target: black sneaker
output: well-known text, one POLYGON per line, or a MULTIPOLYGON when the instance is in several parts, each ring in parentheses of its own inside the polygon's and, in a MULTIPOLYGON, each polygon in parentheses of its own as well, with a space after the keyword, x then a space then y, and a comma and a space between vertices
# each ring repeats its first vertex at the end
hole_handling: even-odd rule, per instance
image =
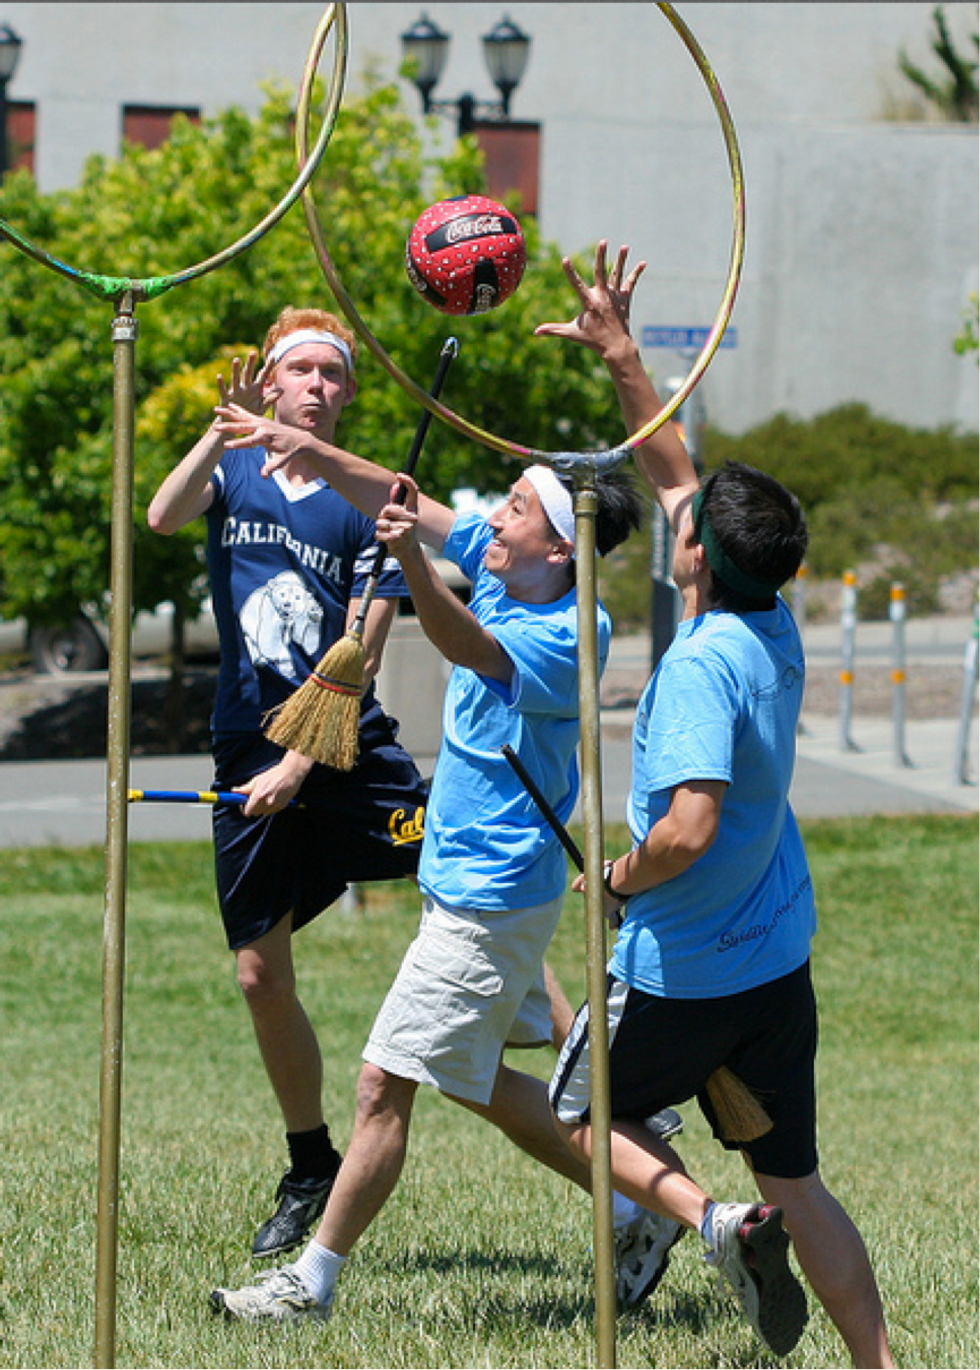
POLYGON ((653 1293, 669 1266, 671 1248, 684 1236, 686 1229, 680 1223, 649 1211, 643 1211, 637 1218, 614 1233, 614 1258, 616 1269, 616 1297, 621 1306, 635 1308, 653 1293))
POLYGON ((252 1255, 258 1257, 277 1256, 298 1246, 323 1213, 342 1160, 338 1155, 333 1173, 328 1178, 317 1178, 297 1181, 290 1179, 288 1170, 277 1187, 276 1198, 279 1202, 276 1212, 258 1231, 253 1242, 252 1255))

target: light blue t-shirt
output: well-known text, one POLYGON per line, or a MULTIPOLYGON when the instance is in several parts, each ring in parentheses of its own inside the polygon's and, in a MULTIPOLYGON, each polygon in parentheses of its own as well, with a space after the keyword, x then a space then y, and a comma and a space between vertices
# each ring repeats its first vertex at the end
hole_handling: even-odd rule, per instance
POLYGON ((616 977, 650 994, 681 998, 717 997, 737 993, 786 975, 806 962, 816 922, 812 884, 803 845, 788 799, 795 757, 795 739, 804 681, 803 650, 794 620, 782 598, 774 610, 742 614, 714 612, 682 622, 639 702, 634 729, 633 779, 626 817, 637 845, 668 809, 672 788, 685 781, 726 780, 718 832, 709 850, 680 876, 630 899, 610 965, 616 977))
MULTIPOLYGON (((418 877, 421 889, 445 906, 495 910, 529 907, 558 898, 567 884, 566 854, 500 749, 506 743, 512 747, 563 822, 572 814, 578 791, 577 747, 579 736, 578 667, 578 620, 575 588, 558 600, 540 605, 511 599, 501 581, 483 568, 483 557, 493 533, 481 516, 459 516, 442 551, 474 582, 469 607, 481 625, 494 636, 513 662, 514 674, 509 688, 460 666, 453 669, 445 694, 442 742, 429 799, 418 877)), ((606 662, 611 632, 610 616, 598 606, 598 648, 600 671, 606 662)))

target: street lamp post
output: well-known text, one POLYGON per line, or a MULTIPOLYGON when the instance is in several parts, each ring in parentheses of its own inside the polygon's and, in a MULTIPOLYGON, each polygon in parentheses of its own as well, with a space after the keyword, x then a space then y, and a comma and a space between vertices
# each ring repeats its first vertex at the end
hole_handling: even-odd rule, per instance
POLYGON ((7 87, 15 72, 19 59, 23 41, 6 22, 0 25, 0 180, 8 170, 7 140, 7 87))
POLYGON ((421 94, 424 113, 456 112, 459 137, 473 131, 479 118, 489 118, 502 122, 509 121, 510 99, 523 77, 529 58, 531 39, 506 15, 482 40, 485 61, 491 78, 500 93, 498 102, 481 102, 467 92, 455 100, 435 100, 431 94, 443 75, 451 36, 442 30, 424 13, 401 37, 404 56, 413 62, 412 80, 421 94))

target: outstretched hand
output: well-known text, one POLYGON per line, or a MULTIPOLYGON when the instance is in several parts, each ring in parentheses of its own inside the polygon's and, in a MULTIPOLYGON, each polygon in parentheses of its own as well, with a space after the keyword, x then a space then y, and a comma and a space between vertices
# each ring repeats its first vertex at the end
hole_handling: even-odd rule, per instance
POLYGON ((231 449, 261 446, 266 448, 269 456, 261 469, 261 475, 267 476, 284 465, 302 445, 304 434, 293 428, 255 413, 238 403, 228 402, 215 407, 214 429, 225 435, 225 447, 231 449))
POLYGON ((237 404, 255 414, 262 413, 271 401, 264 393, 264 383, 267 367, 259 363, 258 352, 251 351, 243 364, 238 356, 231 358, 231 383, 226 383, 223 375, 219 374, 216 380, 221 405, 237 404))
POLYGON ((622 246, 608 272, 606 262, 608 243, 603 239, 597 245, 594 266, 594 283, 590 286, 586 284, 568 257, 562 260, 565 273, 580 302, 581 310, 574 319, 566 323, 544 323, 535 328, 535 335, 559 337, 585 345, 605 358, 629 335, 629 318, 632 296, 638 281, 646 267, 646 261, 639 262, 625 275, 629 247, 622 246))

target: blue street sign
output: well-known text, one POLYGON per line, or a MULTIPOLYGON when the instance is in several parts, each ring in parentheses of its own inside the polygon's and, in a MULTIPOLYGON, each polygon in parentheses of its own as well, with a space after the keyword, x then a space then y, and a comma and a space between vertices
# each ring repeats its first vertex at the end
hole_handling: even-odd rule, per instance
MULTIPOLYGON (((642 328, 642 346, 648 348, 667 348, 678 351, 693 350, 700 351, 704 346, 712 330, 708 327, 653 326, 647 325, 642 328)), ((729 327, 723 335, 719 346, 723 348, 735 348, 737 344, 737 329, 729 327)))

